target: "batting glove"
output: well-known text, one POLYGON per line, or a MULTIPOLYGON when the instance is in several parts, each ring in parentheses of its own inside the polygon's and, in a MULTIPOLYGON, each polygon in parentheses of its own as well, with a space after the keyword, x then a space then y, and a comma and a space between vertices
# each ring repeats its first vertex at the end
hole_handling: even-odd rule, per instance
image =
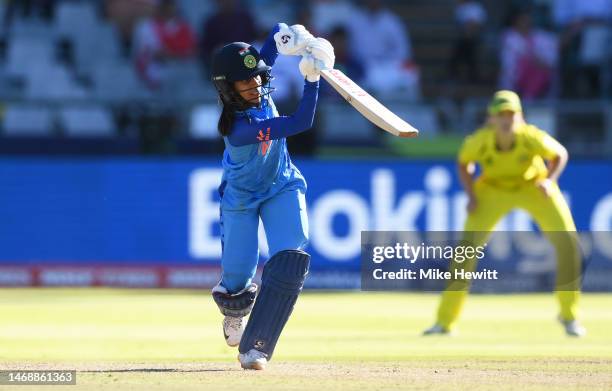
POLYGON ((334 49, 330 42, 323 38, 317 38, 307 44, 306 48, 306 52, 310 54, 316 60, 322 63, 322 69, 326 69, 330 70, 334 68, 335 58, 334 49))
POLYGON ((316 59, 310 54, 305 54, 299 64, 299 69, 302 75, 310 82, 315 82, 319 81, 320 77, 321 70, 324 68, 324 64, 320 61, 316 59))
POLYGON ((302 25, 295 25, 289 26, 284 23, 280 23, 278 32, 274 34, 274 38, 279 53, 285 55, 303 55, 308 44, 316 40, 314 36, 302 25))

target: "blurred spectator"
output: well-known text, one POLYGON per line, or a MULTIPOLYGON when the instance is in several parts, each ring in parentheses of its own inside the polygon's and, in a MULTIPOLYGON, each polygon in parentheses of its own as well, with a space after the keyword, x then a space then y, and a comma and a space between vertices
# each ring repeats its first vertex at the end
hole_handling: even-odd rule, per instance
MULTIPOLYGON (((264 30, 271 29, 276 23, 281 22, 292 24, 291 21, 295 15, 296 5, 293 1, 263 0, 249 0, 248 2, 250 9, 258 30, 264 30)), ((299 4, 297 7, 301 7, 299 4)))
POLYGON ((311 2, 310 13, 310 17, 312 24, 310 27, 310 31, 315 35, 328 35, 334 27, 341 26, 348 28, 352 21, 357 11, 352 2, 345 0, 314 0, 311 2))
POLYGON ((562 32, 561 48, 562 54, 562 81, 564 94, 571 97, 597 97, 602 93, 603 73, 612 53, 611 46, 612 34, 611 30, 612 14, 612 0, 600 0, 578 1, 558 0, 554 2, 553 15, 556 25, 562 32))
POLYGON ((403 23, 398 16, 386 8, 383 0, 364 0, 365 7, 357 12, 351 19, 349 26, 351 41, 351 51, 365 64, 365 85, 375 91, 381 93, 403 90, 413 93, 413 99, 419 96, 418 88, 419 80, 418 71, 412 60, 411 46, 408 33, 403 23))
POLYGON ((187 21, 178 15, 177 8, 174 0, 160 0, 155 17, 142 21, 138 26, 135 32, 134 45, 135 60, 138 72, 150 87, 157 88, 163 81, 163 64, 167 61, 185 59, 194 56, 197 42, 195 35, 187 21))
POLYGON ((462 68, 464 67, 469 81, 477 81, 480 75, 477 58, 481 40, 481 33, 487 18, 487 12, 479 1, 471 0, 458 0, 455 10, 455 21, 457 25, 457 38, 454 45, 450 62, 450 76, 454 79, 463 79, 463 72, 462 68))
MULTIPOLYGON (((365 68, 361 59, 356 57, 349 47, 349 38, 347 30, 341 26, 337 26, 331 30, 328 38, 334 49, 336 58, 334 68, 340 70, 358 84, 362 83, 365 76, 365 68)), ((323 81, 321 88, 321 96, 332 97, 339 99, 343 99, 327 82, 323 81)))
POLYGON ((555 0, 553 2, 551 11, 553 20, 556 26, 560 29, 564 29, 570 25, 574 19, 574 6, 575 0, 555 0))
POLYGON ((558 59, 558 45, 557 38, 552 34, 532 27, 532 16, 530 10, 522 10, 513 16, 511 27, 503 34, 501 48, 501 61, 500 88, 514 90, 526 99, 531 99, 544 97, 551 92, 558 59))
POLYGON ((150 18, 154 16, 157 4, 159 0, 105 0, 105 12, 108 19, 117 27, 124 47, 128 53, 131 48, 134 29, 139 21, 144 18, 150 18))
POLYGON ((335 68, 342 70, 343 72, 353 80, 357 82, 361 82, 365 76, 365 68, 362 59, 357 57, 350 49, 348 32, 344 27, 338 26, 333 29, 329 35, 329 40, 334 48, 336 58, 335 59, 335 68))
POLYGON ((556 0, 552 2, 553 7, 552 11, 554 20, 557 26, 563 28, 568 27, 572 24, 583 23, 588 23, 592 21, 611 21, 612 17, 612 1, 608 0, 590 0, 586 1, 564 0, 556 0))
POLYGON ((314 26, 312 9, 309 5, 303 4, 298 6, 295 13, 295 24, 300 24, 306 27, 313 35, 317 37, 319 36, 323 36, 314 26))
POLYGON ((252 42, 257 39, 257 32, 253 16, 248 8, 242 6, 238 0, 217 0, 217 11, 207 19, 203 25, 201 37, 201 54, 203 62, 207 69, 210 64, 210 60, 213 53, 217 48, 226 44, 237 41, 252 42))

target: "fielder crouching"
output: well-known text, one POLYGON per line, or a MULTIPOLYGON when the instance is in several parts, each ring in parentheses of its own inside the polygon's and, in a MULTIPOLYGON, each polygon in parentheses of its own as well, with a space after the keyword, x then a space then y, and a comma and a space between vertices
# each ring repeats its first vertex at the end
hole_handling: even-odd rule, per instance
POLYGON ((333 47, 325 39, 313 37, 302 25, 290 26, 281 23, 275 26, 260 52, 248 43, 235 42, 222 47, 213 58, 212 75, 223 109, 218 125, 219 132, 224 139, 223 176, 219 191, 221 197, 222 279, 213 290, 213 297, 223 316, 223 330, 228 346, 239 346, 239 361, 244 369, 263 369, 272 356, 279 337, 292 311, 309 269, 310 255, 304 251, 308 241, 308 225, 305 200, 306 184, 304 177, 291 161, 285 138, 312 128, 317 102, 321 69, 333 69, 334 59, 333 47), (295 113, 289 116, 279 116, 271 96, 271 70, 279 53, 287 55, 303 55, 299 68, 305 79, 303 96, 295 113), (260 217, 264 225, 271 257, 264 266, 260 290, 252 281, 258 264, 258 228, 260 217), (244 318, 250 314, 250 318, 244 328, 244 318))

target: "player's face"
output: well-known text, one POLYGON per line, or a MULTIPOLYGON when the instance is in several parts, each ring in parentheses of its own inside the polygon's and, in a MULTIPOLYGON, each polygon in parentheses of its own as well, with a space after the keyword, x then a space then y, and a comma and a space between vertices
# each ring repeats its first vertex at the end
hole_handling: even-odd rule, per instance
POLYGON ((500 131, 505 132, 511 132, 514 128, 517 116, 515 112, 505 110, 494 116, 494 121, 496 126, 500 131))
POLYGON ((247 80, 238 81, 234 83, 234 87, 243 99, 255 105, 259 105, 261 101, 261 75, 256 76, 247 80))

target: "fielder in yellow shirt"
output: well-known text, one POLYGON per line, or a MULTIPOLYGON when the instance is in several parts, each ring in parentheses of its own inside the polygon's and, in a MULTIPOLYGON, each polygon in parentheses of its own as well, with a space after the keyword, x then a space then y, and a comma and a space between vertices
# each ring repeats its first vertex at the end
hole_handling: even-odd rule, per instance
MULTIPOLYGON (((580 292, 581 260, 575 225, 569 208, 557 184, 557 180, 568 162, 568 154, 565 148, 547 133, 524 121, 520 99, 513 91, 498 91, 488 107, 489 118, 485 126, 466 138, 458 156, 458 167, 460 179, 469 199, 467 208, 468 214, 464 229, 464 237, 475 245, 485 243, 489 235, 501 218, 517 207, 528 212, 555 247, 558 263, 555 292, 560 304, 559 320, 569 336, 584 336, 586 331, 577 320, 576 310, 580 292), (475 164, 480 166, 481 175, 475 177, 475 164)), ((434 326, 425 331, 424 335, 452 333, 467 297, 469 281, 452 281, 443 293, 434 326)), ((473 260, 462 264, 453 262, 452 268, 474 269, 477 263, 473 260)))

